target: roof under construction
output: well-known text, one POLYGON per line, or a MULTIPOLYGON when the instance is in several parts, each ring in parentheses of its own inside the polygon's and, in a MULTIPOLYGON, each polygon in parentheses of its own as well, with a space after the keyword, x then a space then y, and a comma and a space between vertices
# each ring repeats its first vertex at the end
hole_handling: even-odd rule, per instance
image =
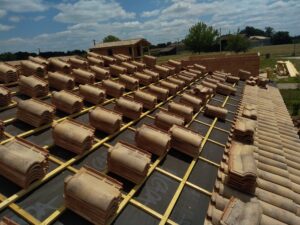
POLYGON ((142 38, 138 38, 134 39, 124 40, 110 42, 98 43, 90 49, 106 48, 119 47, 123 47, 132 46, 136 45, 140 43, 144 46, 149 46, 150 44, 146 39, 142 38))
POLYGON ((2 134, 0 154, 0 220, 3 216, 20 224, 50 224, 61 225, 110 224, 222 224, 300 224, 299 209, 299 157, 300 141, 278 89, 267 80, 243 70, 236 74, 231 74, 224 71, 207 71, 205 65, 200 65, 194 60, 186 63, 170 60, 162 65, 157 65, 155 57, 145 56, 142 62, 133 61, 130 57, 121 54, 111 57, 88 52, 88 59, 82 58, 49 60, 49 64, 38 64, 45 59, 33 59, 16 67, 5 64, 0 65, 1 81, 4 85, 1 89, 0 107, 1 130, 2 134), (19 165, 13 159, 20 160, 27 163, 19 165), (20 148, 24 155, 16 154, 20 148), (36 166, 33 171, 30 162, 36 166), (10 150, 16 151, 12 156, 10 150))

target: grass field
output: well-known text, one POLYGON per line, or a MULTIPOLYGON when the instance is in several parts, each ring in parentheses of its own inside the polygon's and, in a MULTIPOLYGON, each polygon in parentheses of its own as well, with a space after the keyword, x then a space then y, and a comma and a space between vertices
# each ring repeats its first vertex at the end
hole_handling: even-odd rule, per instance
POLYGON ((300 89, 294 89, 296 90, 288 89, 283 89, 285 90, 280 90, 282 96, 287 107, 289 111, 292 116, 300 115, 300 89))

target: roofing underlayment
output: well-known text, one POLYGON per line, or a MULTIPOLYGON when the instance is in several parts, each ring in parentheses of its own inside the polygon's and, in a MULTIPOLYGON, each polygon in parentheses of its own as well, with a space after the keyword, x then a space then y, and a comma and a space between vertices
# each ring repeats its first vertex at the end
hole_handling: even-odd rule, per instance
MULTIPOLYGON (((0 115, 2 136, 0 152, 0 175, 0 219, 5 216, 19 224, 89 225, 93 221, 97 224, 227 224, 252 224, 300 224, 299 209, 299 159, 300 141, 278 89, 271 85, 254 81, 249 85, 237 75, 218 71, 208 74, 204 67, 196 64, 184 68, 177 61, 171 61, 163 66, 154 67, 156 61, 153 57, 147 65, 129 67, 143 75, 134 75, 119 63, 122 70, 114 70, 115 75, 104 82, 89 69, 76 73, 57 72, 59 67, 52 67, 51 79, 58 79, 49 83, 47 72, 41 77, 32 76, 29 83, 17 81, 5 83, 6 89, 1 87, 0 115), (12 159, 25 160, 27 166, 21 167, 17 163, 9 164, 12 159), (14 148, 15 154, 6 158, 10 146, 23 145, 14 148), (19 83, 25 86, 27 91, 19 92, 19 83), (125 71, 127 75, 121 83, 119 76, 125 71), (17 152, 21 149, 27 152, 26 158, 17 152), (146 76, 150 81, 144 84, 146 76), (32 177, 39 180, 32 182, 32 177), (51 94, 48 90, 57 92, 51 94)), ((10 66, 0 66, 4 72, 17 72, 10 66)), ((100 69, 101 73, 109 74, 110 68, 106 66, 100 69)), ((119 59, 130 63, 126 57, 119 55, 119 59)), ((22 68, 18 68, 18 74, 22 75, 22 68)))

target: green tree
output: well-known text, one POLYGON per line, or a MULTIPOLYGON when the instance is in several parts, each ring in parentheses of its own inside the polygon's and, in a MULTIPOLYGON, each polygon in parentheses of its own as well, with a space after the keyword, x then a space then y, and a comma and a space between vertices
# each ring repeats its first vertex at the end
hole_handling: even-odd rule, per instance
POLYGON ((266 33, 262 30, 255 28, 251 26, 246 26, 246 27, 238 33, 243 34, 244 34, 248 37, 253 36, 264 36, 265 34, 266 33))
POLYGON ((103 40, 103 42, 110 42, 119 41, 121 40, 117 37, 112 35, 110 35, 106 36, 103 40))
POLYGON ((245 52, 249 49, 250 45, 250 43, 248 39, 244 36, 239 34, 233 34, 228 38, 227 47, 226 49, 229 51, 240 52, 245 52))
POLYGON ((265 35, 268 37, 272 37, 275 31, 274 32, 274 28, 270 27, 265 27, 265 35))
POLYGON ((277 32, 272 36, 271 41, 273 45, 286 44, 292 43, 292 39, 289 34, 289 32, 283 31, 279 31, 277 32))
POLYGON ((209 51, 211 50, 218 35, 218 31, 213 28, 212 26, 208 26, 204 23, 203 22, 199 22, 193 26, 189 29, 189 32, 185 38, 184 42, 187 48, 195 52, 209 51))

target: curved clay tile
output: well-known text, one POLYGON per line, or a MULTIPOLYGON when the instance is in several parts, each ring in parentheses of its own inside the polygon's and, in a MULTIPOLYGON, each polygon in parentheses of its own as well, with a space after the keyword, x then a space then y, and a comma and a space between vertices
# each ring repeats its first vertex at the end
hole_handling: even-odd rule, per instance
POLYGON ((215 80, 217 80, 222 83, 226 82, 226 78, 221 77, 217 75, 212 75, 211 78, 215 80))
POLYGON ((177 84, 179 87, 179 89, 182 89, 185 85, 185 81, 184 81, 173 76, 171 77, 166 78, 166 82, 167 81, 171 83, 177 84))
POLYGON ((123 84, 127 88, 125 89, 132 90, 132 91, 138 89, 139 85, 139 80, 136 78, 132 76, 124 74, 120 74, 119 77, 119 82, 123 84))
POLYGON ((75 83, 74 78, 62 73, 58 72, 48 72, 48 78, 49 86, 58 90, 70 90, 74 89, 75 85, 75 83))
POLYGON ((52 99, 51 97, 52 104, 54 104, 55 105, 57 109, 69 114, 74 114, 72 113, 79 112, 83 107, 83 98, 71 92, 64 90, 63 90, 59 92, 52 92, 52 99))
POLYGON ((167 61, 168 64, 176 68, 176 73, 180 72, 182 68, 182 63, 178 61, 170 59, 170 60, 167 61))
POLYGON ((176 78, 184 81, 186 85, 190 83, 194 80, 193 78, 185 75, 181 73, 178 74, 174 76, 176 78))
POLYGON ((197 133, 192 131, 185 127, 174 124, 170 129, 169 131, 171 138, 171 147, 181 152, 190 156, 194 157, 198 156, 201 150, 202 136, 197 133))
POLYGON ((122 184, 116 180, 91 168, 87 167, 83 167, 75 175, 67 177, 64 182, 64 200, 66 208, 70 209, 79 215, 83 217, 92 223, 102 225, 107 224, 108 221, 115 213, 121 200, 121 194, 122 184))
POLYGON ((88 56, 87 58, 89 65, 102 66, 104 66, 104 61, 101 59, 93 57, 88 56))
POLYGON ((22 75, 28 76, 33 75, 35 75, 39 77, 44 77, 45 75, 45 66, 31 61, 21 61, 21 66, 22 70, 21 71, 22 75))
POLYGON ((207 77, 203 80, 205 81, 213 84, 217 84, 216 85, 220 83, 220 80, 215 79, 213 78, 207 77))
POLYGON ((199 70, 190 68, 186 69, 189 71, 187 72, 190 72, 194 74, 197 74, 198 77, 202 77, 203 75, 203 73, 199 70))
POLYGON ((128 59, 124 57, 119 54, 113 54, 113 57, 116 58, 118 64, 120 64, 120 63, 128 61, 128 59))
POLYGON ((182 71, 178 74, 180 74, 187 77, 191 78, 193 81, 197 79, 198 78, 198 74, 197 74, 190 72, 189 72, 185 70, 182 71))
POLYGON ((4 83, 14 82, 17 81, 18 77, 17 69, 10 65, 6 63, 0 62, 0 81, 4 83))
POLYGON ((153 69, 158 73, 159 73, 159 74, 161 78, 165 78, 169 76, 170 74, 170 69, 167 68, 159 65, 155 65, 153 69))
POLYGON ((118 61, 116 59, 108 56, 103 55, 102 58, 104 60, 104 64, 106 67, 112 65, 110 64, 114 64, 118 61))
POLYGON ((125 86, 122 84, 116 81, 110 80, 104 80, 102 83, 102 87, 106 90, 106 94, 113 97, 119 97, 123 94, 125 90, 125 86))
POLYGON ((233 87, 225 84, 218 83, 217 86, 216 92, 223 95, 235 95, 236 91, 236 88, 233 87))
POLYGON ((142 112, 143 106, 142 104, 138 102, 131 98, 127 97, 120 97, 120 98, 116 100, 116 104, 115 105, 114 110, 120 113, 125 117, 132 119, 136 119, 139 118, 142 112))
POLYGON ((18 102, 18 107, 17 109, 16 118, 35 127, 38 127, 42 125, 47 124, 53 121, 55 112, 55 106, 52 105, 48 103, 41 101, 37 99, 32 98, 27 100, 21 101, 18 102))
POLYGON ((153 109, 157 103, 157 98, 156 96, 149 93, 145 91, 139 90, 138 90, 134 92, 134 99, 137 101, 142 103, 143 104, 143 108, 148 109, 153 109))
POLYGON ((153 154, 160 156, 167 152, 170 148, 171 144, 171 138, 169 134, 165 131, 159 129, 153 126, 149 126, 149 125, 144 124, 136 130, 135 135, 135 141, 138 147, 147 151, 153 154))
POLYGON ((203 73, 206 73, 207 72, 207 68, 205 66, 198 64, 194 64, 194 67, 199 70, 203 73))
POLYGON ((48 60, 44 58, 39 56, 35 57, 29 56, 28 59, 33 62, 43 65, 47 66, 49 65, 49 61, 48 60))
POLYGON ((127 69, 127 72, 131 74, 137 72, 137 66, 134 65, 128 62, 122 62, 121 65, 122 66, 127 69))
POLYGON ((132 145, 128 144, 124 142, 118 142, 117 144, 110 148, 107 157, 108 171, 116 174, 134 183, 139 183, 146 177, 151 161, 151 154, 143 150, 132 145))
POLYGON ((135 72, 133 76, 137 79, 138 79, 140 84, 145 85, 145 86, 150 84, 151 82, 152 84, 152 76, 144 73, 139 72, 135 72))
POLYGON ((187 105, 179 104, 181 103, 172 102, 168 104, 168 111, 180 116, 184 118, 185 119, 185 123, 187 123, 191 121, 193 117, 193 108, 187 105))
POLYGON ((154 124, 158 127, 162 129, 167 131, 175 124, 180 125, 184 125, 184 118, 173 113, 171 113, 165 110, 160 110, 157 114, 156 112, 154 124))
POLYGON ((159 81, 159 85, 169 90, 170 95, 175 95, 179 90, 179 85, 172 83, 169 82, 164 80, 160 80, 162 81, 159 81))
POLYGON ((131 56, 119 53, 118 55, 126 59, 127 59, 127 61, 133 60, 132 59, 132 57, 131 56))
POLYGON ((9 142, 5 144, 0 146, 0 174, 19 186, 23 188, 27 188, 31 183, 42 178, 46 175, 49 166, 48 163, 48 151, 32 143, 17 137, 9 142))
POLYGON ((70 64, 63 61, 57 58, 51 58, 50 60, 49 58, 50 65, 49 63, 50 69, 51 67, 53 71, 61 71, 61 72, 69 74, 71 71, 71 66, 70 64))
POLYGON ((121 74, 125 74, 127 73, 127 69, 123 67, 116 65, 110 65, 109 67, 111 76, 117 77, 121 74))
POLYGON ((194 112, 198 112, 203 104, 202 99, 190 94, 186 93, 183 93, 179 101, 182 103, 192 107, 194 111, 194 112))
POLYGON ((255 120, 257 119, 257 114, 258 114, 256 105, 250 104, 246 104, 242 109, 242 115, 243 117, 255 120))
POLYGON ((71 57, 70 59, 69 57, 68 63, 71 64, 72 68, 78 68, 87 69, 88 67, 88 63, 87 61, 80 58, 75 57, 71 57))
POLYGON ((152 84, 151 86, 150 84, 147 90, 148 91, 152 94, 156 96, 158 100, 165 101, 166 101, 169 95, 169 90, 165 88, 155 85, 152 84))
POLYGON ((156 62, 157 58, 149 55, 144 55, 143 58, 143 62, 148 66, 146 67, 153 68, 156 64, 156 62))
POLYGON ((0 86, 0 106, 6 106, 10 104, 11 100, 11 91, 9 89, 4 86, 0 86))
POLYGON ((122 115, 114 111, 110 110, 109 110, 103 107, 96 107, 94 110, 90 111, 89 115, 89 119, 90 125, 94 127, 98 130, 111 134, 116 132, 117 131, 121 128, 122 119, 122 115))
POLYGON ((105 99, 106 97, 105 90, 102 89, 96 86, 88 84, 84 84, 86 85, 79 85, 79 92, 82 97, 83 95, 84 100, 89 102, 93 104, 98 104, 102 103, 105 99))
POLYGON ((157 73, 153 71, 148 69, 144 69, 142 72, 146 74, 151 76, 152 78, 152 82, 157 82, 159 79, 159 73, 157 73))
POLYGON ((174 75, 176 72, 176 67, 166 64, 161 64, 160 66, 164 67, 165 68, 169 69, 169 75, 174 75))
POLYGON ((201 98, 203 102, 206 102, 210 96, 211 95, 213 94, 213 90, 212 89, 202 85, 203 84, 200 84, 196 85, 193 89, 195 95, 201 98))
POLYGON ((252 145, 246 145, 235 141, 230 143, 229 149, 228 172, 228 178, 226 183, 230 186, 240 191, 248 193, 254 193, 256 186, 256 182, 258 175, 256 164, 254 157, 254 149, 252 145))
POLYGON ((202 81, 201 84, 204 86, 212 89, 215 94, 217 87, 217 85, 216 84, 206 81, 202 81))
POLYGON ((142 72, 145 68, 146 70, 146 64, 144 63, 135 61, 131 61, 132 64, 136 66, 137 66, 138 71, 142 72))
POLYGON ((232 133, 235 139, 238 141, 246 143, 253 143, 254 139, 254 135, 256 128, 257 122, 250 119, 244 118, 240 118, 236 120, 233 127, 232 133))
POLYGON ((94 128, 74 120, 68 119, 65 120, 59 123, 54 124, 52 130, 52 136, 55 144, 60 147, 75 153, 77 154, 81 154, 85 151, 90 149, 91 148, 93 144, 94 134, 94 128))
POLYGON ((88 51, 90 52, 87 52, 87 55, 91 57, 99 58, 100 60, 102 57, 102 55, 92 52, 88 51))
POLYGON ((266 88, 268 83, 269 83, 269 79, 263 77, 259 77, 257 83, 257 85, 263 88, 266 88))
POLYGON ((234 83, 232 84, 237 83, 238 83, 239 79, 240 81, 239 77, 235 76, 227 76, 226 81, 226 82, 230 83, 234 83))
POLYGON ((238 76, 240 79, 240 80, 244 81, 248 79, 249 79, 250 75, 251 77, 251 72, 244 70, 240 69, 238 72, 238 76))
POLYGON ((98 80, 102 80, 109 79, 110 77, 110 72, 107 70, 103 68, 96 66, 90 66, 91 71, 95 74, 95 78, 98 80))
POLYGON ((32 76, 27 77, 25 76, 20 76, 20 78, 18 82, 19 84, 19 92, 22 94, 27 95, 31 97, 39 97, 47 95, 49 91, 48 83, 45 81, 39 78, 40 77, 32 76))
POLYGON ((222 216, 220 220, 220 224, 225 225, 260 225, 261 223, 262 216, 263 210, 260 204, 257 199, 251 199, 251 201, 245 203, 240 200, 236 198, 232 197, 226 206, 223 212, 222 216))
POLYGON ((95 82, 95 75, 93 73, 80 69, 73 69, 71 75, 73 76, 76 83, 85 84, 91 84, 95 82))
POLYGON ((228 110, 224 108, 215 106, 208 104, 207 103, 204 113, 204 115, 210 117, 214 118, 217 117, 218 119, 225 120, 228 112, 228 110))

